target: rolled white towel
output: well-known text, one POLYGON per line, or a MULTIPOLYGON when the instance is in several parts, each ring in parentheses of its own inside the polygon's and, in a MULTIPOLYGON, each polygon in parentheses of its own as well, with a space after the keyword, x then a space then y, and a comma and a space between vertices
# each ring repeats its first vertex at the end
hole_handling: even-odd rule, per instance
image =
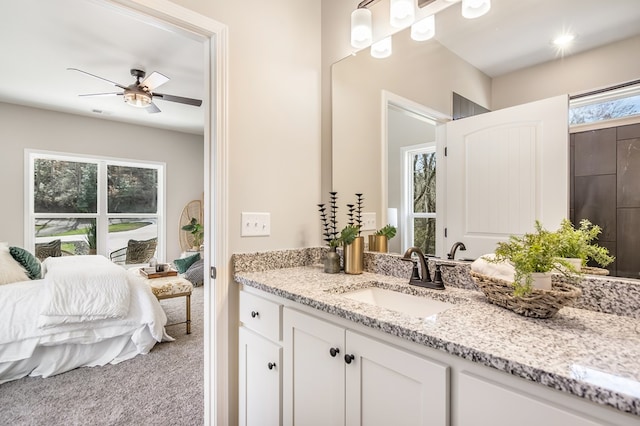
POLYGON ((494 253, 490 253, 479 257, 471 265, 471 270, 477 273, 511 282, 514 282, 515 269, 512 264, 505 261, 504 262, 494 263, 488 261, 496 258, 494 253))

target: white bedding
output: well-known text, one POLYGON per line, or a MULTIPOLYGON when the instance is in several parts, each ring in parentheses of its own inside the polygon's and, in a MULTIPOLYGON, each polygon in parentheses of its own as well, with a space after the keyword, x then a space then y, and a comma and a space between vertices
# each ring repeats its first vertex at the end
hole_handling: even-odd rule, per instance
MULTIPOLYGON (((0 384, 28 375, 45 377, 61 373, 80 366, 93 366, 117 363, 141 354, 148 353, 156 342, 174 340, 165 333, 166 316, 158 301, 146 284, 131 274, 124 273, 129 294, 127 312, 120 318, 93 319, 83 322, 65 323, 52 327, 39 327, 40 315, 48 299, 44 296, 46 279, 20 282, 0 286, 0 384)), ((91 268, 90 262, 96 259, 89 259, 83 267, 91 268)), ((82 259, 74 259, 81 263, 82 259)))

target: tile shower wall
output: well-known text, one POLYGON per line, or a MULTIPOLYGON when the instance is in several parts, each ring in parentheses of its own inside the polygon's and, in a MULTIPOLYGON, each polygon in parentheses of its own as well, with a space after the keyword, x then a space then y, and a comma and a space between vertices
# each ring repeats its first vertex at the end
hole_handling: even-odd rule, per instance
POLYGON ((585 218, 602 227, 599 244, 608 248, 612 255, 616 256, 616 261, 608 267, 613 275, 640 279, 640 237, 639 233, 640 227, 640 124, 625 126, 571 134, 571 152, 570 209, 571 220, 576 223, 585 218))

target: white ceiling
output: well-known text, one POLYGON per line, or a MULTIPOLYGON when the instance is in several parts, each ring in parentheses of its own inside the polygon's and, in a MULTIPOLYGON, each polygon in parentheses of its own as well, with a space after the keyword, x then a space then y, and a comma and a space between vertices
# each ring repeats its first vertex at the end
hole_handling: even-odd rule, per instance
MULTIPOLYGON (((157 90, 162 93, 204 100, 204 44, 198 37, 112 6, 100 0, 1 0, 0 8, 0 101, 199 134, 203 133, 204 109, 158 99, 153 100, 163 112, 154 114, 125 105, 121 97, 77 97, 81 94, 118 91, 112 85, 66 68, 78 68, 127 86, 136 80, 130 75, 130 68, 161 72, 171 79, 157 90)), ((567 55, 640 34, 640 0, 492 0, 492 10, 486 15, 472 21, 461 17, 459 4, 454 4, 436 16, 436 39, 455 53, 492 77, 556 58, 559 54, 549 41, 565 28, 578 34, 575 44, 567 55)))
POLYGON ((1 0, 0 7, 0 101, 169 129, 203 135, 204 121, 204 107, 195 107, 155 98, 154 102, 162 112, 154 114, 125 104, 122 96, 100 97, 79 97, 78 94, 121 92, 118 88, 108 83, 74 71, 67 71, 68 67, 80 69, 126 86, 136 82, 129 72, 132 67, 150 72, 158 71, 171 79, 156 90, 161 93, 204 100, 204 43, 195 36, 169 26, 147 20, 140 15, 112 6, 101 0, 1 0))

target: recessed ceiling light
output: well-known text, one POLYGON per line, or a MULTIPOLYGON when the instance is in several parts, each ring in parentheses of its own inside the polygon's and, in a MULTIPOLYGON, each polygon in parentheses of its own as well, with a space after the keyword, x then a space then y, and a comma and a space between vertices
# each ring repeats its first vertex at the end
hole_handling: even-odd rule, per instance
POLYGON ((575 38, 575 34, 567 33, 560 35, 553 39, 552 42, 555 45, 559 47, 564 47, 570 44, 575 38))

